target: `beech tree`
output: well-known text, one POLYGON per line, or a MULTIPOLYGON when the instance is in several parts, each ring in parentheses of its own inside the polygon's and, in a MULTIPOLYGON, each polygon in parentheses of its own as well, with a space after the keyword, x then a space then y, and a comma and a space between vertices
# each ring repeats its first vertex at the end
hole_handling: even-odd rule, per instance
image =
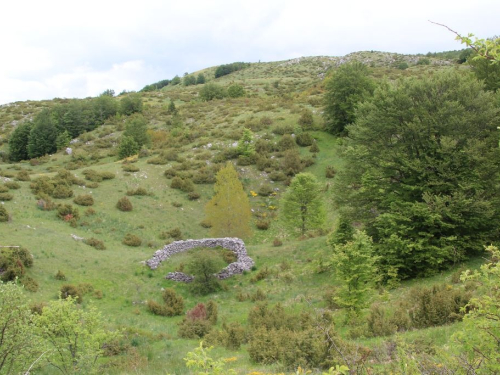
POLYGON ((340 66, 326 81, 325 86, 326 92, 324 98, 324 116, 327 130, 334 135, 345 135, 345 127, 355 121, 355 111, 359 103, 368 97, 372 95, 375 85, 369 74, 368 68, 362 63, 354 61, 340 66))
POLYGON ((251 213, 249 201, 241 183, 238 178, 238 174, 231 162, 228 162, 217 174, 214 189, 215 194, 205 207, 206 218, 212 225, 211 231, 213 236, 220 237, 232 237, 245 238, 249 236, 251 231, 250 227, 251 213))
POLYGON ((289 187, 282 198, 282 210, 284 221, 290 228, 300 230, 301 235, 304 235, 308 230, 320 228, 324 223, 326 217, 323 202, 321 197, 318 183, 315 176, 309 173, 298 173, 292 180, 289 187))
POLYGON ((33 125, 31 122, 25 122, 16 127, 16 128, 12 133, 9 138, 9 156, 10 160, 15 161, 27 160, 29 158, 28 151, 28 145, 31 129, 33 125))
POLYGON ((455 72, 446 72, 431 76, 399 80, 395 85, 387 83, 378 88, 371 101, 360 104, 356 123, 348 126, 349 137, 346 141, 346 168, 336 177, 334 198, 338 206, 355 221, 361 221, 374 241, 377 255, 381 255, 383 271, 396 270, 401 278, 433 273, 470 255, 483 252, 483 244, 497 240, 500 223, 500 188, 498 181, 500 162, 497 127, 500 120, 500 112, 493 93, 483 91, 483 86, 472 75, 455 72))
POLYGON ((29 158, 34 158, 42 156, 46 154, 57 152, 56 140, 58 133, 50 112, 49 110, 45 110, 36 116, 34 121, 34 125, 31 129, 27 149, 29 158))

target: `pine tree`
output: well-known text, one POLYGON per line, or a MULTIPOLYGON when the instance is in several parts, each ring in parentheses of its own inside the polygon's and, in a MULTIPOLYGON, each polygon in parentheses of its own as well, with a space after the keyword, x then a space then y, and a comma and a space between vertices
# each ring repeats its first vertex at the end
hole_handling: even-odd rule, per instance
POLYGON ((212 225, 212 235, 219 237, 232 237, 245 238, 250 235, 250 225, 251 213, 249 201, 238 178, 238 175, 232 164, 228 161, 227 165, 218 172, 216 178, 216 183, 214 187, 215 194, 205 207, 207 219, 212 225))

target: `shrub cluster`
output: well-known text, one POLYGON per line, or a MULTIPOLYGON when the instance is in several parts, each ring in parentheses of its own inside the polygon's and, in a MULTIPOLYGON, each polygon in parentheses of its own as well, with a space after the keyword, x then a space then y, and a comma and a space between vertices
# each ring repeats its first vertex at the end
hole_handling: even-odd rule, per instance
POLYGON ((162 293, 164 303, 163 305, 151 300, 147 302, 148 310, 156 315, 167 316, 177 316, 182 314, 184 310, 184 301, 183 297, 179 295, 171 288, 166 288, 162 293))
POLYGON ((122 241, 123 244, 127 246, 136 247, 140 246, 142 244, 142 240, 137 236, 133 234, 129 233, 127 233, 122 241))
POLYGON ((103 241, 92 237, 87 239, 86 239, 83 241, 84 243, 97 249, 98 250, 105 250, 106 248, 103 241))
POLYGON ((379 304, 375 304, 370 307, 370 312, 367 319, 368 327, 368 331, 374 336, 382 336, 389 335, 412 328, 418 329, 452 323, 461 320, 466 312, 462 309, 467 305, 471 297, 471 293, 461 288, 453 288, 448 285, 443 284, 428 288, 422 287, 417 287, 410 290, 408 298, 395 304, 392 308, 385 307, 379 304))
POLYGON ((148 195, 148 194, 147 190, 141 187, 139 187, 135 189, 131 189, 126 192, 126 195, 131 196, 143 196, 148 195))
POLYGON ((210 300, 207 304, 199 303, 192 309, 187 312, 185 317, 179 325, 178 336, 182 338, 187 338, 198 339, 203 337, 208 334, 217 321, 218 313, 218 309, 217 305, 214 301, 210 300))
POLYGON ((104 180, 107 180, 115 178, 115 174, 107 171, 99 172, 92 169, 87 169, 82 172, 82 173, 85 177, 85 179, 94 182, 100 182, 104 180))
POLYGON ((120 211, 129 212, 127 211, 132 211, 133 207, 131 202, 130 201, 127 197, 123 197, 117 202, 116 206, 120 211))
POLYGON ((18 248, 0 248, 0 270, 3 270, 0 273, 0 280, 6 282, 15 280, 15 277, 22 278, 25 273, 25 268, 29 268, 33 266, 33 258, 30 252, 26 248, 20 247, 18 248))
POLYGON ((93 195, 87 194, 82 194, 84 195, 80 195, 74 198, 73 202, 76 204, 83 206, 91 206, 94 204, 94 200, 92 196, 93 195))

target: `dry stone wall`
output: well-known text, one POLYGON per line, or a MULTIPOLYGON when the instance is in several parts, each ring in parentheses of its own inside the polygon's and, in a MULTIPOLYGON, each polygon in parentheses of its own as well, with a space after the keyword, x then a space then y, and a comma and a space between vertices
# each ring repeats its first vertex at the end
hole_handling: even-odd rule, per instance
MULTIPOLYGON (((218 279, 225 279, 236 274, 240 274, 251 269, 255 262, 248 256, 244 242, 238 238, 208 238, 206 239, 176 241, 167 245, 162 249, 155 252, 152 258, 144 262, 153 270, 157 268, 161 262, 166 260, 175 254, 195 248, 200 247, 206 247, 210 248, 221 247, 233 251, 237 258, 236 262, 231 263, 217 274, 218 279)), ((192 281, 193 277, 180 272, 171 272, 165 278, 177 281, 188 282, 192 281)))

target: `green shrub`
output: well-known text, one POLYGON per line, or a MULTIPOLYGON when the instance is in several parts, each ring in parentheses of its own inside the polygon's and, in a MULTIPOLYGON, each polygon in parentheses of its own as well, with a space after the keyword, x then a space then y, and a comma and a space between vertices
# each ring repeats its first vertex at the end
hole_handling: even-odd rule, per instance
POLYGON ((239 323, 235 322, 228 323, 230 324, 223 323, 221 331, 211 330, 204 338, 204 342, 208 345, 219 345, 224 347, 230 350, 239 350, 242 344, 246 342, 246 332, 243 326, 239 323))
POLYGON ((54 188, 51 194, 52 197, 55 198, 60 199, 64 199, 69 198, 73 196, 73 192, 72 189, 64 184, 59 184, 54 187, 54 188))
POLYGON ((255 283, 266 278, 270 275, 270 272, 267 266, 266 267, 260 270, 257 274, 253 276, 250 280, 253 283, 255 283))
POLYGON ((302 147, 310 146, 313 145, 314 141, 314 139, 311 135, 311 134, 306 132, 298 134, 295 138, 296 144, 302 147))
POLYGON ((218 272, 224 265, 221 257, 215 254, 213 250, 199 250, 197 255, 187 266, 189 273, 194 276, 194 280, 189 284, 191 292, 194 294, 202 295, 206 295, 220 290, 222 286, 220 282, 214 274, 218 272))
POLYGON ((132 189, 128 190, 126 194, 129 196, 144 196, 148 195, 148 194, 147 190, 141 187, 136 188, 138 189, 132 189))
POLYGON ((273 241, 273 246, 275 247, 279 247, 283 245, 283 243, 280 239, 276 238, 273 241))
POLYGON ((127 233, 122 241, 122 244, 127 245, 125 246, 137 247, 141 245, 142 244, 142 240, 137 236, 133 234, 127 233))
POLYGON ((313 142, 309 150, 312 153, 316 153, 320 152, 319 146, 318 146, 316 141, 313 141, 313 142))
POLYGON ((182 232, 181 232, 180 228, 177 227, 172 229, 171 228, 168 232, 167 230, 168 237, 170 237, 177 241, 182 239, 182 232))
POLYGON ((39 288, 39 285, 37 281, 30 277, 24 277, 21 281, 21 283, 24 287, 25 290, 27 290, 31 292, 37 292, 39 288))
POLYGON ((471 297, 471 293, 461 289, 456 289, 444 284, 439 286, 434 286, 430 288, 413 288, 410 292, 410 296, 413 306, 410 312, 410 317, 413 325, 418 328, 422 328, 446 324, 462 320, 464 313, 462 309, 469 301, 471 297))
POLYGON ((387 336, 396 333, 397 327, 392 321, 388 315, 387 309, 384 308, 378 304, 375 304, 370 307, 370 311, 367 320, 368 326, 368 330, 372 335, 377 336, 387 336))
POLYGON ((235 253, 232 251, 228 249, 222 249, 222 257, 225 263, 229 264, 237 261, 237 257, 235 253))
POLYGON ((132 211, 133 207, 131 202, 130 201, 127 197, 123 197, 117 202, 116 206, 120 211, 129 212, 127 211, 132 211))
POLYGON ((313 125, 314 124, 313 115, 311 111, 306 109, 306 110, 303 111, 298 121, 298 124, 304 129, 310 129, 313 125))
POLYGON ((14 196, 12 194, 8 193, 0 193, 0 201, 8 201, 12 200, 14 196))
POLYGON ((85 194, 84 195, 80 195, 74 198, 73 202, 76 204, 83 206, 91 206, 94 204, 94 200, 91 194, 85 194))
POLYGON ((217 319, 217 305, 213 301, 209 301, 212 303, 211 310, 207 309, 208 303, 206 307, 203 303, 198 303, 195 307, 187 312, 185 317, 179 326, 178 335, 182 338, 190 338, 195 339, 202 338, 210 332, 217 319))
POLYGON ((31 179, 29 174, 27 170, 22 170, 17 173, 16 178, 19 181, 30 181, 31 179))
POLYGON ((256 225, 257 229, 262 230, 268 230, 270 225, 270 221, 269 220, 259 219, 258 221, 257 219, 256 225))
POLYGON ((104 179, 103 178, 100 173, 94 170, 90 169, 87 169, 82 172, 82 173, 85 177, 85 179, 94 182, 100 182, 104 179))
POLYGON ((122 164, 122 169, 126 172, 138 172, 140 170, 139 167, 138 167, 133 164, 126 163, 128 164, 122 164))
POLYGON ((0 185, 0 193, 5 193, 9 191, 9 190, 6 186, 2 185, 0 185))
POLYGON ((165 306, 167 312, 167 316, 173 316, 182 315, 184 308, 184 301, 183 297, 179 295, 171 288, 167 288, 162 292, 162 296, 165 306))
POLYGON ((279 151, 284 151, 293 149, 296 147, 296 143, 293 137, 289 134, 284 134, 281 138, 277 143, 277 147, 279 151))
POLYGON ((241 85, 237 84, 233 84, 229 86, 227 90, 227 95, 232 98, 236 98, 241 97, 245 95, 245 91, 243 87, 241 85))
POLYGON ((281 135, 290 134, 294 132, 294 126, 289 124, 284 125, 276 126, 276 127, 272 129, 272 133, 276 134, 277 135, 281 135))
POLYGON ((66 284, 61 287, 60 292, 61 294, 61 298, 65 299, 69 297, 69 296, 73 297, 76 301, 77 303, 81 303, 83 299, 82 293, 80 289, 76 286, 72 284, 66 284))
POLYGON ((335 168, 334 167, 329 165, 325 169, 325 177, 328 178, 333 178, 335 176, 336 172, 335 168))
POLYGON ((65 281, 66 279, 66 277, 64 273, 60 270, 57 270, 59 271, 55 274, 54 278, 57 280, 60 280, 65 281))
POLYGON ((19 183, 12 181, 7 181, 9 182, 5 182, 4 185, 6 187, 9 189, 11 189, 15 190, 20 188, 21 187, 19 183))
POLYGON ((293 176, 300 172, 304 169, 304 165, 300 157, 299 153, 296 149, 286 150, 282 161, 281 168, 287 176, 293 176))
POLYGON ((114 179, 116 177, 115 173, 107 171, 104 171, 100 173, 100 175, 104 181, 105 180, 114 179))
POLYGON ((198 192, 192 191, 194 192, 189 192, 188 195, 188 199, 194 201, 192 200, 196 200, 200 198, 200 194, 198 192))
POLYGON ((57 208, 57 216, 62 220, 66 221, 70 221, 73 219, 78 220, 79 218, 79 213, 78 209, 69 204, 64 204, 62 205, 58 205, 57 208))
POLYGON ((152 300, 148 300, 147 303, 147 307, 149 311, 155 315, 164 316, 169 316, 168 314, 167 307, 157 302, 152 300))
POLYGON ((84 243, 97 249, 98 250, 105 250, 106 248, 103 241, 99 240, 95 238, 91 237, 91 238, 86 239, 83 241, 84 243))
POLYGON ((262 196, 266 197, 270 195, 274 192, 273 187, 268 184, 264 184, 259 188, 258 193, 261 197, 262 196))

